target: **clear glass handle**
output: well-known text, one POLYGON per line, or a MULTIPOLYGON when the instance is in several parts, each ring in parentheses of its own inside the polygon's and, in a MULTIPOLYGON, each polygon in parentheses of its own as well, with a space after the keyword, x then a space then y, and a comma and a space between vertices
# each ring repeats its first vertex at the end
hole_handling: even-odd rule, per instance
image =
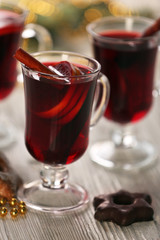
POLYGON ((38 43, 37 45, 37 49, 38 53, 40 51, 52 50, 53 48, 53 41, 51 35, 47 29, 42 26, 39 25, 34 23, 31 23, 26 25, 24 31, 22 33, 23 45, 24 49, 26 49, 28 44, 28 40, 35 38, 36 39, 38 43))
POLYGON ((156 60, 155 75, 155 85, 153 89, 153 97, 156 98, 160 96, 160 46, 158 46, 157 58, 156 60))
MULTIPOLYGON (((32 52, 32 49, 35 53, 35 46, 31 48, 28 47, 29 45, 30 40, 36 39, 37 41, 37 52, 51 50, 53 49, 53 41, 51 35, 47 29, 42 26, 38 25, 40 24, 31 23, 26 25, 22 33, 22 49, 23 47, 25 51, 32 52), (27 49, 29 48, 29 50, 27 49)), ((18 74, 17 79, 18 83, 23 83, 23 79, 20 65, 18 62, 17 67, 18 74)))
POLYGON ((97 85, 95 93, 94 101, 93 105, 91 121, 90 125, 91 127, 95 125, 103 114, 107 106, 110 94, 110 87, 109 82, 107 78, 104 74, 100 73, 99 75, 99 79, 97 81, 97 85))

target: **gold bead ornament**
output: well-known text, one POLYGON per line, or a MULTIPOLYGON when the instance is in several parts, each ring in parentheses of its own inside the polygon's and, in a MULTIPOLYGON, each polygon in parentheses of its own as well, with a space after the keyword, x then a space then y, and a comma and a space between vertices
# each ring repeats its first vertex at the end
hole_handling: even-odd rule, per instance
POLYGON ((6 204, 7 200, 5 197, 0 197, 0 206, 2 206, 6 204))
POLYGON ((17 217, 18 215, 18 208, 15 208, 15 207, 11 209, 10 214, 13 218, 17 217))
POLYGON ((27 207, 20 207, 19 209, 19 213, 22 215, 26 214, 27 209, 25 208, 27 207))
POLYGON ((8 211, 6 207, 1 207, 0 210, 0 215, 1 217, 5 217, 7 215, 8 211))
POLYGON ((19 204, 20 209, 21 208, 26 207, 26 205, 24 201, 20 201, 19 204))
POLYGON ((9 205, 12 207, 16 206, 18 203, 17 199, 15 198, 11 198, 10 202, 9 200, 9 205))
POLYGON ((0 217, 5 217, 7 215, 8 211, 10 211, 10 215, 12 218, 16 218, 18 215, 22 215, 21 216, 26 214, 27 210, 26 205, 24 201, 19 201, 15 198, 11 198, 11 199, 7 201, 8 200, 4 197, 0 196, 0 217))

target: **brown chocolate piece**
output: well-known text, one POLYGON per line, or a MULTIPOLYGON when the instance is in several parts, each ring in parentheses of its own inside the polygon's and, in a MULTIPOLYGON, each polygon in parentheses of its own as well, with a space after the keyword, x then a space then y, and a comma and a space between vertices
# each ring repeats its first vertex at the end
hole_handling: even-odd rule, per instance
POLYGON ((100 195, 94 198, 93 204, 95 209, 95 218, 100 221, 111 221, 121 226, 126 226, 131 224, 135 222, 153 220, 153 216, 154 212, 152 207, 150 205, 152 201, 150 195, 143 193, 130 193, 126 191, 122 190, 119 191, 119 192, 111 194, 105 195, 100 195))
POLYGON ((20 178, 11 167, 8 160, 3 153, 0 153, 0 196, 7 197, 5 198, 10 199, 12 197, 16 196, 17 191, 18 187, 22 184, 22 180, 20 178))

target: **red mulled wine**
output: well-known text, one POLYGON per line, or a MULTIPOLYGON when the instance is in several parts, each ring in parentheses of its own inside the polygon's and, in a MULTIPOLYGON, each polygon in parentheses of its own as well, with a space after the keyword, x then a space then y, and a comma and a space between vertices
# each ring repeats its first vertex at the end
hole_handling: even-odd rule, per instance
MULTIPOLYGON (((80 81, 77 75, 82 75, 90 72, 91 70, 81 66, 72 65, 74 68, 74 78, 72 72, 72 81, 70 81, 70 77, 66 77, 64 81, 57 78, 48 77, 48 78, 41 76, 39 80, 37 80, 31 75, 24 73, 24 83, 26 106, 26 129, 25 136, 27 149, 33 157, 37 160, 50 165, 65 164, 69 164, 78 159, 86 150, 88 143, 88 136, 92 105, 96 83, 96 79, 89 75, 85 75, 84 79, 80 81)), ((55 63, 44 63, 45 65, 55 67, 58 71, 62 71, 64 75, 67 74, 62 66, 68 62, 62 63, 55 63)))
POLYGON ((16 61, 13 57, 13 56, 15 52, 18 47, 19 42, 21 33, 23 29, 23 22, 19 19, 20 15, 11 11, 7 10, 2 10, 1 8, 0 13, 0 99, 2 99, 8 96, 15 86, 17 74, 16 71, 16 61))
POLYGON ((106 118, 121 124, 127 124, 125 123, 135 122, 143 118, 147 114, 150 109, 152 105, 152 95, 154 76, 155 61, 156 57, 157 47, 146 45, 146 43, 139 38, 136 37, 140 36, 138 32, 129 32, 118 30, 120 31, 108 31, 100 33, 99 34, 104 40, 100 41, 96 39, 93 40, 93 44, 94 54, 95 58, 100 62, 102 67, 102 71, 108 78, 110 83, 111 91, 109 103, 105 112, 105 116, 106 118), (104 38, 109 39, 106 42, 104 38), (135 37, 138 40, 135 43, 135 37), (119 40, 123 39, 123 43, 119 40), (117 42, 113 40, 117 39, 117 42))

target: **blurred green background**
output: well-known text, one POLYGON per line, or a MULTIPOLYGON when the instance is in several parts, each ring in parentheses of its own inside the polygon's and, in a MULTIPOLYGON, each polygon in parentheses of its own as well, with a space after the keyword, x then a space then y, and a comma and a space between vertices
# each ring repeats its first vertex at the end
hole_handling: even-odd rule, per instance
MULTIPOLYGON (((132 7, 133 5, 127 4, 123 1, 119 0, 13 0, 13 3, 23 7, 29 10, 29 13, 26 22, 29 23, 37 23, 47 28, 52 37, 53 43, 53 49, 58 50, 64 50, 81 52, 85 53, 89 52, 88 46, 88 42, 86 30, 86 25, 92 21, 101 17, 111 15, 116 16, 123 15, 140 15, 155 18, 155 14, 153 10, 149 6, 147 9, 147 4, 142 8, 140 10, 132 7)), ((32 52, 36 46, 33 41, 31 48, 32 52)), ((128 0, 127 3, 128 3, 134 0, 128 0)))

